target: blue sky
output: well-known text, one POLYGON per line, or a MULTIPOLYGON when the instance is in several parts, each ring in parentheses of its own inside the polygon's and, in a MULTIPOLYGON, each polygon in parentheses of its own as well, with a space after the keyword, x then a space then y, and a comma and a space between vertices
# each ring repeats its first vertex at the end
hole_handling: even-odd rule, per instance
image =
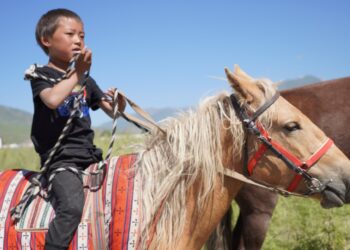
MULTIPOLYGON (((2 3, 0 19, 1 40, 0 53, 0 105, 10 106, 32 112, 33 108, 30 85, 23 80, 23 72, 32 63, 47 64, 47 58, 36 44, 34 35, 35 25, 42 14, 53 8, 68 8, 78 13, 85 23, 86 43, 93 51, 93 63, 91 74, 103 90, 113 86, 119 88, 143 108, 183 107, 197 104, 201 98, 219 90, 228 89, 225 82, 213 79, 209 76, 224 76, 223 67, 238 64, 248 73, 257 77, 267 77, 274 81, 299 77, 310 74, 325 80, 348 76, 350 72, 350 17, 349 13, 350 1, 340 0, 331 1, 321 0, 294 0, 236 1, 221 0, 125 1, 90 1, 45 0, 29 1, 10 0, 2 3)), ((109 119, 101 111, 93 114, 93 125, 99 125, 109 119)))

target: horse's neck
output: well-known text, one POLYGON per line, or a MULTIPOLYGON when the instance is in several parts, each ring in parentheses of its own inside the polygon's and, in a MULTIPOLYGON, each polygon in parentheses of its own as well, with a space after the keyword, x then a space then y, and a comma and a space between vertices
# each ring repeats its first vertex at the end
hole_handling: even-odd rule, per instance
POLYGON ((215 183, 214 190, 203 207, 199 211, 194 209, 198 191, 198 185, 194 184, 187 194, 187 198, 189 201, 186 206, 187 211, 186 218, 186 225, 183 234, 180 238, 181 239, 176 246, 176 250, 189 249, 200 249, 207 240, 212 232, 217 226, 222 218, 229 208, 233 199, 236 195, 241 187, 241 182, 224 177, 223 181, 219 175, 217 175, 215 183))
POLYGON ((144 225, 148 226, 142 229, 143 233, 153 223, 154 217, 158 217, 156 226, 158 235, 153 237, 154 245, 158 247, 162 245, 162 249, 200 249, 229 207, 232 199, 241 185, 236 181, 222 177, 218 172, 222 165, 231 168, 235 165, 233 154, 242 143, 237 139, 242 137, 243 131, 235 131, 235 139, 232 131, 242 127, 238 125, 232 125, 232 121, 227 121, 228 125, 223 123, 217 109, 208 110, 205 117, 192 117, 193 119, 177 126, 171 138, 164 141, 160 138, 152 141, 151 148, 143 154, 140 170, 143 174, 143 186, 144 196, 143 217, 144 225), (162 214, 156 214, 161 210, 164 197, 168 198, 162 214), (187 197, 182 197, 185 192, 187 197), (145 178, 146 174, 150 176, 145 178))
MULTIPOLYGON (((198 187, 198 183, 195 183, 188 193, 187 199, 190 201, 187 205, 186 224, 180 245, 179 243, 176 249, 200 249, 205 243, 222 218, 230 207, 232 201, 240 189, 242 185, 240 181, 224 176, 217 174, 214 184, 214 189, 207 202, 203 203, 205 205, 199 209, 201 210, 196 212, 194 202, 197 202, 198 187)), ((237 171, 242 173, 242 158, 233 156, 233 152, 239 151, 233 147, 238 143, 234 143, 235 138, 233 138, 229 131, 225 129, 226 136, 225 134, 226 141, 221 142, 223 150, 222 155, 222 165, 227 168, 234 169, 237 171)))

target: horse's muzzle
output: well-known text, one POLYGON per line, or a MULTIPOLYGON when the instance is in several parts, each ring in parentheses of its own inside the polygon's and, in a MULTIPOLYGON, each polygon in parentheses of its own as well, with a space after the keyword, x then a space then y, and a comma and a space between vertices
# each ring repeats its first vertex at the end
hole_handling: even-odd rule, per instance
POLYGON ((348 201, 345 200, 346 194, 345 195, 345 190, 342 190, 342 188, 335 185, 332 185, 332 183, 328 183, 325 188, 321 194, 322 196, 321 201, 321 205, 323 208, 327 208, 340 207, 344 205, 344 203, 350 203, 350 200, 348 201))

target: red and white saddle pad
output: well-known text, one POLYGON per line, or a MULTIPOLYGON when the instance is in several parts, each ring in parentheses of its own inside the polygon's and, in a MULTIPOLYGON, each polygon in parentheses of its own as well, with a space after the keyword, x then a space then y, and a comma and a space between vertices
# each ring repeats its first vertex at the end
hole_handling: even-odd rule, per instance
MULTIPOLYGON (((87 187, 85 190, 85 205, 82 220, 72 241, 69 249, 83 250, 94 249, 135 249, 138 235, 139 219, 139 214, 140 180, 134 173, 133 165, 136 161, 137 155, 134 154, 111 158, 107 168, 107 173, 103 185, 98 192, 91 192, 87 187)), ((38 196, 29 205, 20 221, 14 225, 9 212, 18 202, 29 184, 28 180, 33 173, 25 170, 8 170, 0 173, 0 249, 8 250, 23 249, 44 249, 45 236, 49 223, 55 216, 55 200, 46 201, 38 196)), ((88 187, 90 180, 90 176, 84 176, 84 185, 88 187)), ((92 171, 97 167, 97 163, 88 168, 88 171, 92 171)))

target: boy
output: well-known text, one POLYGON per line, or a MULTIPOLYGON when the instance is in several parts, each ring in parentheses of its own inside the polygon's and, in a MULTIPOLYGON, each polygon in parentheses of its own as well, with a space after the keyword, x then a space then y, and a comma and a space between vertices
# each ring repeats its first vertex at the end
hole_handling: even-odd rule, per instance
MULTIPOLYGON (((92 58, 92 51, 85 48, 84 39, 85 34, 82 19, 75 13, 66 9, 55 9, 48 12, 41 17, 36 27, 36 41, 48 56, 49 60, 47 65, 36 69, 37 72, 50 78, 58 79, 64 74, 69 64, 70 59, 76 54, 80 54, 75 64, 75 70, 65 79, 55 84, 42 79, 31 80, 34 105, 34 113, 31 136, 35 149, 39 154, 43 165, 62 131, 69 117, 74 101, 81 87, 80 83, 84 81, 84 73, 90 69, 92 58)), ((113 117, 113 109, 111 104, 104 96, 113 97, 115 89, 110 89, 104 94, 92 78, 88 77, 86 81, 86 88, 79 107, 80 114, 74 118, 68 133, 64 138, 61 145, 54 155, 49 165, 47 176, 55 169, 72 167, 78 170, 83 170, 93 163, 102 160, 102 151, 93 144, 94 133, 91 128, 91 122, 89 114, 90 107, 94 110, 101 107, 109 116, 113 117)), ((80 222, 84 204, 84 194, 81 176, 67 170, 56 174, 52 182, 52 191, 57 201, 56 216, 50 225, 45 242, 45 249, 67 249, 80 222)), ((123 111, 126 102, 122 102, 119 109, 123 111)))

